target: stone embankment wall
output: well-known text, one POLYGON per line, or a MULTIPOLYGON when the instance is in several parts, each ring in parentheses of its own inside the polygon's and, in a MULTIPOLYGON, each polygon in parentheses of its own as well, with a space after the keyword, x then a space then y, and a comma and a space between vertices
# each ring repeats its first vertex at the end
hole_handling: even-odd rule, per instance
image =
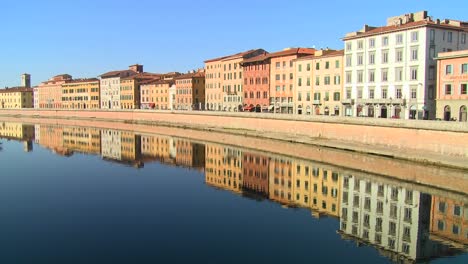
POLYGON ((383 119, 315 116, 300 116, 273 114, 210 112, 177 112, 141 110, 121 110, 117 111, 97 110, 72 111, 66 110, 44 110, 29 109, 25 110, 0 110, 0 115, 56 118, 63 119, 87 119, 128 122, 183 127, 275 139, 325 146, 412 160, 426 161, 459 167, 464 163, 468 163, 468 123, 436 121, 383 119))

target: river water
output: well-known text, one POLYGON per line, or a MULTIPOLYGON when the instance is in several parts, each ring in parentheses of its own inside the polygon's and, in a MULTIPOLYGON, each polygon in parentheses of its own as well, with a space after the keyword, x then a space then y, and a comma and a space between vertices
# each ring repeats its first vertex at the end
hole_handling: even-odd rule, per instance
MULTIPOLYGON (((407 263, 420 262, 443 263, 468 263, 468 197, 466 190, 424 182, 398 179, 387 173, 374 173, 347 167, 343 164, 326 163, 301 156, 287 155, 215 142, 209 142, 176 136, 118 130, 110 128, 85 127, 56 124, 8 122, 0 120, 0 229, 1 263, 368 263, 407 263)), ((440 168, 434 168, 436 178, 466 173, 440 168)), ((460 186, 467 186, 468 176, 459 181, 460 186)))

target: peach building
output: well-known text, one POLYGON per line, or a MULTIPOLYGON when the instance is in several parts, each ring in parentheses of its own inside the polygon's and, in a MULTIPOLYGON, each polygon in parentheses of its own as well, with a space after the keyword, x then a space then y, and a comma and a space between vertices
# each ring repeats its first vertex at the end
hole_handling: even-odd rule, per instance
POLYGON ((39 133, 36 137, 36 142, 42 146, 61 156, 69 156, 73 155, 73 151, 65 147, 63 141, 64 137, 63 133, 64 127, 60 125, 39 125, 39 128, 35 130, 39 133))
POLYGON ((68 82, 72 81, 72 76, 67 74, 63 74, 55 76, 47 81, 43 82, 37 86, 39 108, 44 108, 53 109, 62 108, 62 85, 68 82))
POLYGON ((63 147, 72 151, 89 154, 100 155, 101 151, 101 130, 96 128, 82 127, 63 127, 63 147))
POLYGON ((120 93, 121 109, 140 109, 140 105, 141 101, 140 97, 141 95, 141 84, 150 81, 155 80, 159 80, 163 77, 161 74, 157 74, 147 73, 143 72, 129 77, 121 78, 120 83, 120 93))
POLYGON ((175 159, 176 151, 172 151, 175 144, 174 139, 168 136, 164 136, 142 135, 141 138, 141 152, 143 160, 147 161, 148 160, 152 161, 154 160, 159 161, 166 164, 175 164, 175 159))
POLYGON ((241 65, 244 60, 261 54, 265 52, 263 49, 255 49, 231 55, 208 60, 205 61, 206 82, 205 87, 206 105, 206 109, 210 110, 225 111, 242 111, 243 107, 243 79, 242 74, 243 70, 241 65))
POLYGON ((293 96, 294 98, 294 86, 297 81, 295 77, 294 60, 301 57, 315 54, 315 49, 309 48, 288 48, 281 51, 269 54, 270 60, 270 108, 276 113, 293 113, 294 104, 293 96))
POLYGON ((437 61, 437 77, 436 118, 448 121, 451 120, 456 120, 462 122, 467 122, 468 92, 468 50, 461 50, 463 51, 443 52, 438 54, 437 61))
POLYGON ((242 158, 242 153, 240 149, 233 148, 221 145, 213 144, 207 144, 205 151, 205 181, 208 185, 241 194, 243 183, 242 158))
POLYGON ((205 146, 201 144, 195 143, 188 140, 182 139, 175 139, 176 152, 175 159, 177 165, 190 168, 203 169, 205 166, 205 146))
POLYGON ((147 109, 166 110, 170 110, 169 94, 169 90, 175 81, 171 80, 153 80, 151 81, 143 82, 140 87, 141 91, 141 104, 142 108, 147 109))
POLYGON ((453 199, 439 196, 432 196, 432 202, 430 226, 431 239, 432 238, 454 246, 458 248, 462 248, 468 246, 468 204, 462 201, 458 201, 453 199))
POLYGON ((99 92, 100 83, 99 79, 95 78, 91 78, 89 79, 77 79, 68 81, 62 84, 62 108, 67 109, 100 109, 100 90, 99 92))
POLYGON ((205 106, 205 74, 204 70, 200 70, 196 72, 191 72, 187 74, 181 75, 175 78, 175 85, 176 89, 175 100, 174 105, 176 110, 203 110, 205 106))
POLYGON ((270 59, 267 52, 262 54, 246 60, 242 63, 244 79, 244 102, 243 100, 244 111, 253 111, 257 112, 268 111, 269 103, 270 63, 270 59))

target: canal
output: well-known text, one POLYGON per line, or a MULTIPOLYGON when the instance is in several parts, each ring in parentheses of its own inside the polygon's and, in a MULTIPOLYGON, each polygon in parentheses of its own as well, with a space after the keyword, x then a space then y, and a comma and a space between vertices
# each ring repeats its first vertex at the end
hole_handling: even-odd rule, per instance
MULTIPOLYGON (((467 172, 445 168, 424 166, 430 176, 421 183, 420 177, 403 177, 415 172, 387 168, 406 168, 409 164, 396 161, 381 162, 384 166, 371 172, 372 166, 366 165, 367 170, 360 170, 358 165, 350 166, 340 153, 328 152, 326 162, 313 155, 287 155, 262 149, 217 142, 190 139, 184 136, 143 132, 99 127, 72 126, 67 124, 9 122, 0 120, 0 210, 1 214, 0 259, 2 263, 156 263, 400 263, 426 262, 441 263, 468 263, 468 177, 467 172), (455 183, 445 179, 457 179, 455 183)), ((348 158, 374 161, 372 156, 363 157, 355 153, 348 158)), ((300 146, 292 145, 283 147, 301 150, 300 146)), ((415 170, 422 171, 415 163, 415 170)))

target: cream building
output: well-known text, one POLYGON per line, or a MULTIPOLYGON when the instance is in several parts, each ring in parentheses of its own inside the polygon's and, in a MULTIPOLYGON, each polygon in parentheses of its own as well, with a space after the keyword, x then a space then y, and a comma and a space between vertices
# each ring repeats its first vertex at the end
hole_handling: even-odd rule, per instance
POLYGON ((34 99, 33 96, 33 88, 17 87, 13 87, 15 88, 10 88, 0 89, 0 109, 14 109, 33 108, 34 99))
POLYGON ((434 59, 439 52, 467 49, 466 35, 468 30, 468 23, 448 19, 440 20, 435 20, 428 16, 427 11, 416 12, 388 18, 385 26, 378 27, 364 26, 361 30, 347 34, 343 39, 345 44, 344 61, 344 88, 342 101, 346 116, 362 116, 388 118, 417 119, 435 119, 436 63, 434 59))
POLYGON ((101 105, 101 109, 122 109, 121 100, 121 78, 126 78, 137 74, 143 72, 143 66, 137 64, 129 66, 129 70, 112 71, 100 75, 100 91, 101 105))

